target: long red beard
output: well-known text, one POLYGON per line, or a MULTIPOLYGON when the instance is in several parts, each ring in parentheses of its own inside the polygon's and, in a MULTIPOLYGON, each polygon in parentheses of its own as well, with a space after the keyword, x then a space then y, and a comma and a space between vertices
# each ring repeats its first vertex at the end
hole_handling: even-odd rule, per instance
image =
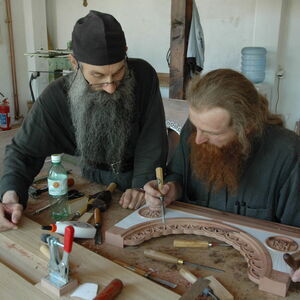
POLYGON ((206 183, 208 187, 212 187, 212 190, 216 192, 227 186, 229 193, 234 194, 237 190, 239 181, 245 160, 245 156, 242 152, 242 145, 237 139, 231 142, 227 145, 220 148, 214 145, 206 143, 199 145, 195 143, 196 132, 189 137, 189 143, 191 147, 191 155, 190 159, 193 172, 197 178, 206 183))

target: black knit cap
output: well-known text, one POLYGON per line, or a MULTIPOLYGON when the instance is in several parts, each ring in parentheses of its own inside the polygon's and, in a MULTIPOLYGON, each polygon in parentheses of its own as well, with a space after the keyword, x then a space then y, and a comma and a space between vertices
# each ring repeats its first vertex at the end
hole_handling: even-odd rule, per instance
POLYGON ((101 66, 113 64, 119 62, 125 58, 126 50, 126 42, 124 33, 118 21, 111 15, 91 10, 89 14, 77 21, 74 27, 72 35, 72 47, 74 55, 77 60, 88 64, 101 66))

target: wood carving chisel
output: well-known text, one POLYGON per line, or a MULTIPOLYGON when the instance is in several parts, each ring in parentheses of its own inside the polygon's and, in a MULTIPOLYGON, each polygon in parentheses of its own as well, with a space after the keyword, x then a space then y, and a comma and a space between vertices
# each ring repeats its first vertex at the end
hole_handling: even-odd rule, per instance
POLYGON ((95 244, 100 244, 102 243, 101 228, 101 215, 100 210, 99 208, 95 208, 94 211, 94 219, 96 231, 94 239, 95 239, 95 244))
POLYGON ((114 260, 114 262, 134 272, 135 273, 140 275, 151 280, 167 286, 172 288, 176 288, 177 286, 177 284, 161 279, 160 278, 151 276, 150 273, 144 270, 137 267, 135 267, 124 262, 119 260, 114 260))
POLYGON ((181 248, 185 247, 200 248, 207 248, 216 246, 231 247, 231 245, 224 243, 213 242, 196 240, 185 240, 175 239, 173 242, 173 246, 176 247, 181 248))
POLYGON ((165 209, 164 200, 164 196, 162 192, 163 182, 163 169, 161 167, 157 167, 159 168, 156 168, 156 176, 157 180, 158 188, 161 194, 160 199, 161 203, 161 207, 162 221, 165 225, 165 209))
POLYGON ((226 272, 223 270, 208 266, 194 263, 188 262, 171 255, 167 254, 157 251, 149 249, 147 249, 144 251, 144 255, 155 260, 176 264, 182 265, 185 264, 200 268, 200 269, 213 270, 211 271, 222 272, 226 272))

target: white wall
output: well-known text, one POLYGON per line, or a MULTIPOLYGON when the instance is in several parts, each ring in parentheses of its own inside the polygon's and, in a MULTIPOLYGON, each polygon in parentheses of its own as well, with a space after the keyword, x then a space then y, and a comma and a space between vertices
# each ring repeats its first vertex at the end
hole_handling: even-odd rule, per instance
POLYGON ((6 17, 6 11, 5 2, 4 0, 0 0, 0 71, 0 92, 6 96, 10 101, 12 98, 12 89, 11 72, 9 58, 9 52, 8 35, 7 24, 5 23, 6 17))
MULTIPOLYGON (((12 24, 13 29, 14 43, 16 66, 16 71, 20 115, 24 117, 27 113, 27 101, 31 100, 29 88, 29 80, 30 74, 27 70, 32 70, 31 65, 28 66, 27 59, 24 55, 24 53, 28 52, 27 47, 27 38, 29 32, 25 19, 28 15, 29 10, 27 10, 27 16, 24 12, 23 5, 23 1, 17 0, 11 0, 12 24)), ((8 97, 10 103, 11 115, 14 116, 14 111, 13 94, 11 74, 10 59, 9 43, 8 30, 6 22, 6 9, 5 0, 0 0, 0 91, 8 97)), ((23 0, 26 1, 25 6, 28 9, 29 4, 31 4, 32 0, 23 0)), ((38 15, 42 15, 41 9, 38 15)), ((36 1, 43 2, 40 0, 34 0, 36 1)), ((35 26, 38 28, 42 26, 35 26)))
POLYGON ((91 10, 96 10, 112 14, 120 22, 125 33, 128 49, 128 55, 132 57, 138 57, 147 59, 159 72, 169 72, 165 58, 170 44, 170 26, 171 0, 133 0, 129 1, 119 0, 88 0, 88 6, 83 8, 82 1, 78 1, 70 0, 58 1, 60 0, 47 0, 47 14, 48 30, 54 45, 60 48, 66 48, 67 41, 71 39, 71 34, 75 23, 80 17, 84 16, 91 10))
POLYGON ((278 111, 284 114, 288 128, 294 129, 295 122, 300 119, 300 86, 299 82, 300 78, 300 54, 299 56, 300 48, 300 0, 288 0, 286 8, 286 14, 282 28, 279 58, 279 63, 285 71, 283 79, 280 79, 278 111))
MULTIPOLYGON (((297 81, 300 64, 298 52, 299 52, 300 0, 196 0, 205 36, 206 50, 204 69, 208 71, 217 68, 227 68, 240 69, 240 51, 243 46, 264 46, 268 50, 267 59, 266 81, 273 89, 273 94, 271 106, 274 110, 276 97, 276 72, 279 64, 285 69, 285 76, 280 83, 280 100, 278 106, 278 112, 285 115, 288 127, 293 129, 295 121, 300 118, 300 87, 297 81)), ((132 57, 140 57, 146 59, 155 67, 158 72, 169 72, 165 57, 170 43, 170 26, 171 0, 133 0, 129 1, 117 0, 88 0, 88 6, 83 8, 81 0, 46 0, 47 21, 49 34, 55 47, 66 48, 66 44, 71 38, 71 34, 75 21, 93 9, 113 14, 120 22, 125 32, 129 49, 128 54, 132 57)), ((9 95, 11 91, 10 82, 0 71, 0 88, 4 85, 9 95)), ((6 25, 3 19, 3 11, 1 6, 0 21, 0 34, 6 38, 6 25)), ((9 64, 1 59, 0 64, 1 70, 9 71, 9 64)), ((21 102, 28 99, 28 91, 24 89, 20 93, 21 102)), ((7 52, 6 44, 0 43, 0 55, 7 52)), ((24 72, 24 66, 19 60, 17 63, 18 71, 24 72)), ((22 55, 24 45, 19 47, 18 60, 22 55)), ((23 77, 17 83, 24 81, 28 84, 28 78, 23 77)), ((21 6, 14 5, 13 10, 22 10, 21 6)), ((5 0, 0 0, 2 7, 5 0)), ((24 43, 21 36, 20 44, 24 43)), ((21 0, 11 0, 15 3, 21 0)), ((37 0, 22 0, 26 1, 39 1, 37 0)), ((22 17, 18 22, 22 22, 22 17)))

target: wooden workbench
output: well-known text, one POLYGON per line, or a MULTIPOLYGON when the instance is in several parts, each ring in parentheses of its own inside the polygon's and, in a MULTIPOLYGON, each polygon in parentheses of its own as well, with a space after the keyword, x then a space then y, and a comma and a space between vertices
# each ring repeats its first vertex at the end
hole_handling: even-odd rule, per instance
MULTIPOLYGON (((159 262, 156 262, 144 257, 143 253, 145 249, 149 248, 171 254, 192 262, 205 264, 219 268, 224 269, 226 273, 219 273, 189 268, 196 276, 205 276, 214 275, 228 290, 236 299, 247 300, 258 299, 277 300, 285 298, 274 296, 258 290, 257 285, 250 281, 247 276, 247 265, 244 259, 239 252, 230 247, 213 247, 205 250, 201 250, 194 248, 173 248, 172 244, 175 238, 187 238, 187 236, 173 235, 150 240, 137 247, 118 248, 105 244, 105 242, 101 245, 94 245, 93 240, 76 240, 79 244, 102 256, 90 256, 102 262, 104 256, 110 260, 118 259, 137 267, 152 271, 154 276, 177 283, 178 287, 174 291, 181 295, 186 290, 189 285, 179 274, 177 270, 177 266, 159 262)), ((103 237, 105 231, 119 221, 131 213, 131 210, 121 208, 118 203, 121 193, 118 191, 114 193, 112 206, 103 214, 103 224, 102 229, 103 237)), ((30 199, 27 209, 25 213, 29 218, 41 224, 45 225, 50 223, 49 210, 38 215, 30 216, 30 213, 37 208, 42 207, 47 203, 47 194, 41 196, 38 200, 30 199)), ((72 173, 75 179, 75 185, 71 188, 75 188, 90 195, 104 188, 99 185, 90 183, 79 176, 79 168, 71 165, 65 164, 66 169, 72 169, 72 173)), ((152 284, 146 287, 146 294, 142 298, 149 299, 176 299, 176 297, 168 298, 169 297, 157 298, 155 292, 160 288, 166 291, 166 289, 146 279, 142 279, 152 284)), ((288 295, 285 299, 292 300, 300 299, 300 283, 292 283, 289 290, 288 295)), ((106 273, 102 267, 101 272, 95 271, 94 275, 100 276, 98 280, 104 276, 106 284, 109 276, 101 275, 106 273)), ((40 253, 38 256, 38 265, 42 260, 45 269, 46 262, 40 253)), ((0 257, 1 263, 5 265, 8 258, 3 257, 3 251, 1 250, 2 255, 0 257)), ((39 275, 35 278, 26 278, 31 284, 37 282, 39 275)), ((36 235, 30 244, 38 243, 39 235, 36 231, 36 235)), ((208 238, 190 235, 190 239, 206 239, 208 238)), ((5 267, 1 266, 0 273, 8 274, 5 267)), ((44 175, 49 167, 49 162, 44 165, 44 175)), ((1 234, 1 236, 5 236, 12 234, 17 234, 17 231, 9 233, 1 234)), ((121 266, 114 275, 122 274, 121 266)), ((89 275, 85 275, 87 281, 92 279, 89 275)), ((86 259, 91 255, 85 255, 86 259)), ((134 299, 132 296, 126 299, 134 299)), ((20 231, 21 235, 25 232, 20 231)), ((11 277, 15 274, 10 273, 11 277)))
MULTIPOLYGON (((183 238, 187 239, 187 235, 172 235, 158 238, 145 242, 141 246, 134 247, 118 248, 104 243, 101 245, 95 245, 93 240, 77 240, 78 243, 94 252, 111 260, 119 259, 134 266, 140 267, 145 270, 151 270, 155 276, 172 282, 179 285, 174 291, 181 294, 186 290, 189 285, 179 274, 176 265, 158 262, 145 258, 143 254, 144 250, 149 248, 171 254, 192 262, 199 263, 224 269, 226 273, 217 273, 209 271, 190 268, 193 273, 198 276, 204 276, 214 275, 229 291, 237 299, 249 300, 264 299, 284 299, 258 290, 257 285, 250 281, 246 274, 247 266, 246 262, 239 252, 230 247, 213 247, 208 249, 186 248, 172 248, 174 238, 183 238)), ((109 228, 132 212, 131 210, 121 208, 118 203, 121 193, 117 190, 113 196, 113 201, 111 206, 107 211, 102 214, 103 218, 102 232, 104 237, 105 230, 109 228)), ((104 188, 99 185, 90 183, 86 180, 75 174, 78 170, 73 168, 73 175, 75 179, 75 188, 90 195, 104 188)), ((46 204, 46 194, 38 200, 30 200, 26 213, 29 215, 31 211, 46 204)), ((292 283, 289 290, 287 299, 292 300, 299 299, 300 293, 300 283, 292 283)), ((29 217, 41 224, 45 225, 50 222, 48 210, 38 215, 29 217)), ((207 239, 208 238, 190 235, 188 239, 207 239)))

